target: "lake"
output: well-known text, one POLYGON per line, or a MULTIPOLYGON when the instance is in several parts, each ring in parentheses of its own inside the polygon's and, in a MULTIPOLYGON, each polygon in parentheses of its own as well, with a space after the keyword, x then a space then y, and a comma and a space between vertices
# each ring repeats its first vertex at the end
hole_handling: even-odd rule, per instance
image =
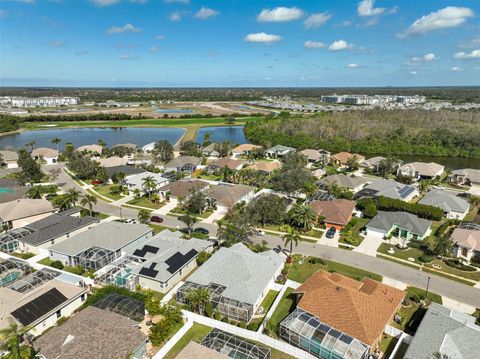
POLYGON ((245 143, 249 143, 244 134, 243 130, 243 126, 214 126, 210 127, 203 127, 198 130, 196 136, 195 141, 202 144, 204 135, 208 132, 210 133, 210 140, 213 142, 217 142, 228 141, 232 143, 236 143, 240 144, 245 143))
POLYGON ((442 165, 449 169, 453 170, 467 168, 480 169, 480 159, 478 158, 449 157, 439 157, 419 155, 396 155, 400 159, 405 163, 414 162, 418 161, 421 162, 434 162, 442 165))
POLYGON ((64 129, 51 129, 32 131, 27 131, 12 135, 4 136, 0 136, 0 148, 7 148, 12 147, 17 149, 32 141, 36 142, 35 147, 46 147, 55 148, 55 145, 50 142, 54 138, 59 138, 63 141, 59 144, 59 148, 63 148, 65 143, 69 142, 73 143, 75 147, 96 143, 100 138, 109 146, 124 143, 132 143, 136 144, 140 147, 149 143, 161 140, 167 140, 174 145, 186 131, 181 128, 66 128, 64 129))

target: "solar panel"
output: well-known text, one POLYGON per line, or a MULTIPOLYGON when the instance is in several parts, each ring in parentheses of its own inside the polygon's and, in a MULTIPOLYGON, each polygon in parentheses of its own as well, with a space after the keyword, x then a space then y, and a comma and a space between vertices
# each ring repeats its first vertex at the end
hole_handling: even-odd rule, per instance
POLYGON ((157 276, 158 272, 158 271, 154 269, 156 267, 157 263, 153 262, 154 263, 151 263, 150 267, 143 267, 139 272, 140 275, 144 275, 148 277, 154 278, 157 276))
POLYGON ((57 307, 68 300, 57 288, 53 288, 29 302, 12 312, 11 315, 17 319, 23 326, 27 326, 34 322, 57 307))
POLYGON ((399 190, 399 194, 401 198, 405 198, 414 191, 414 188, 410 186, 404 186, 403 188, 399 190))
POLYGON ((168 266, 167 271, 172 274, 174 273, 185 264, 187 263, 199 253, 194 249, 193 249, 184 255, 182 253, 178 252, 177 252, 165 261, 165 262, 168 266))
POLYGON ((142 249, 137 249, 133 254, 134 256, 143 257, 148 253, 156 254, 158 252, 159 248, 152 246, 148 245, 144 245, 142 249))

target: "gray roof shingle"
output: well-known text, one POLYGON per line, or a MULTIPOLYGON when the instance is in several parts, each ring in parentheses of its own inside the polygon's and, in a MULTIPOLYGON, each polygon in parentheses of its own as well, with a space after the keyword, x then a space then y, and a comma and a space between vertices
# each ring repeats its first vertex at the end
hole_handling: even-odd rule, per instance
POLYGON ((430 220, 422 219, 412 214, 405 212, 398 211, 392 212, 379 211, 377 215, 367 224, 367 227, 387 231, 391 229, 394 224, 398 225, 402 229, 407 230, 411 233, 423 236, 428 230, 432 223, 430 220))
POLYGON ((468 202, 464 199, 444 191, 430 191, 425 194, 425 196, 417 203, 421 204, 434 206, 442 209, 446 212, 457 212, 464 213, 468 210, 470 206, 468 202))

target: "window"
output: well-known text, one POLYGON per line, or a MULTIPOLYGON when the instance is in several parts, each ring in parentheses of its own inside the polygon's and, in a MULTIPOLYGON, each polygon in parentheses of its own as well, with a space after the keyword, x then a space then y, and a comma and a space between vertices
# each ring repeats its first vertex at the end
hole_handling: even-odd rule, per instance
POLYGON ((86 294, 85 293, 81 294, 81 295, 80 299, 81 297, 81 302, 84 302, 86 298, 86 294))
POLYGON ((466 248, 462 248, 462 256, 467 257, 468 255, 468 249, 466 248))
POLYGON ((62 310, 58 310, 56 313, 56 318, 58 319, 62 316, 61 311, 62 310))

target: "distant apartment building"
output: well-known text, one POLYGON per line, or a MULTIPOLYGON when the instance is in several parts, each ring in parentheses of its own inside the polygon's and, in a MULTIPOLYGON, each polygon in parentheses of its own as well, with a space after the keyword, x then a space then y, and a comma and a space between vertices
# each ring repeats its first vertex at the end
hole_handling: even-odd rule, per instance
POLYGON ((327 103, 338 103, 354 105, 379 105, 397 103, 406 105, 426 103, 426 97, 416 95, 412 96, 386 95, 375 95, 371 96, 367 95, 340 95, 332 94, 334 95, 321 96, 321 101, 327 103))
POLYGON ((19 97, 15 97, 5 96, 0 98, 0 104, 5 106, 20 107, 54 107, 61 106, 76 105, 80 103, 80 99, 76 97, 41 97, 35 98, 19 97))

